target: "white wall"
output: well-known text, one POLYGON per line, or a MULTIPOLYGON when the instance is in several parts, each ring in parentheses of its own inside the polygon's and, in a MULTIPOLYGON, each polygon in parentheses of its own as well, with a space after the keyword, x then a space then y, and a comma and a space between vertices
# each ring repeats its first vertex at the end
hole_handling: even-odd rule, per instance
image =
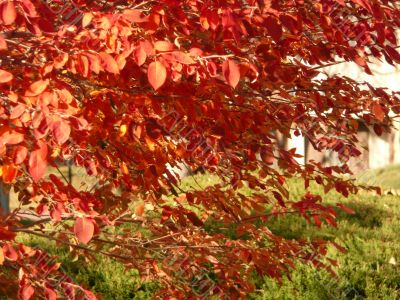
MULTIPOLYGON (((328 76, 331 76, 335 74, 340 74, 361 82, 367 82, 376 87, 388 88, 388 92, 393 91, 400 91, 400 68, 392 66, 385 62, 380 61, 376 59, 373 63, 369 65, 372 72, 373 72, 374 76, 366 74, 357 64, 347 62, 324 69, 328 76)), ((369 168, 377 168, 386 166, 390 164, 390 144, 386 141, 371 131, 368 142, 369 146, 369 168)), ((394 156, 394 163, 400 163, 400 134, 398 130, 400 130, 400 126, 396 123, 394 146, 395 155, 394 156)))

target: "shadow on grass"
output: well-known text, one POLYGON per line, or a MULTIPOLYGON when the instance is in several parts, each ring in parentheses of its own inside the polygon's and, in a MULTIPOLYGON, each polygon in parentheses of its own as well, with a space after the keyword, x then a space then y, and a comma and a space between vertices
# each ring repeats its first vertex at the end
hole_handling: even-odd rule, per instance
POLYGON ((304 218, 297 215, 288 215, 271 219, 267 224, 270 230, 276 234, 284 237, 288 239, 309 238, 322 238, 328 240, 332 240, 340 234, 343 224, 340 223, 346 222, 354 228, 367 229, 379 229, 383 224, 385 219, 389 217, 389 213, 387 211, 377 208, 375 204, 368 203, 351 202, 349 203, 345 204, 356 212, 353 215, 336 208, 337 214, 337 219, 338 227, 334 228, 324 223, 319 229, 314 223, 309 223, 304 218))
POLYGON ((350 224, 360 226, 358 227, 368 228, 372 229, 381 227, 385 218, 386 218, 390 215, 387 211, 377 208, 376 205, 369 203, 352 202, 346 205, 354 210, 356 214, 350 214, 340 211, 337 217, 338 221, 345 220, 349 222, 350 224))
MULTIPOLYGON (((296 215, 287 215, 269 219, 266 224, 272 232, 288 239, 309 238, 321 238, 329 240, 334 239, 341 230, 341 222, 346 222, 350 225, 366 229, 376 229, 381 227, 385 219, 390 215, 387 211, 377 208, 375 204, 367 203, 352 202, 345 204, 356 212, 354 214, 350 214, 336 208, 338 214, 337 216, 338 228, 334 228, 324 223, 320 229, 315 224, 307 222, 303 217, 296 215)), ((238 239, 236 232, 236 226, 232 225, 227 228, 221 223, 209 219, 206 223, 206 231, 210 234, 224 233, 227 236, 232 239, 238 239)), ((260 226, 262 221, 256 221, 255 224, 260 226)), ((246 239, 246 235, 239 237, 242 239, 246 239)))

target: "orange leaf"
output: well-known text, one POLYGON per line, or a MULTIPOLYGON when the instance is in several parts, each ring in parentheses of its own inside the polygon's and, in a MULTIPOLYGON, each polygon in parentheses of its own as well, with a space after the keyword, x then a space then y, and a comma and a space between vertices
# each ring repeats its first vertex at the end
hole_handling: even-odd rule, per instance
POLYGON ((5 83, 9 82, 13 79, 13 75, 11 73, 0 69, 0 83, 5 83))
POLYGON ((49 80, 47 79, 45 80, 39 80, 30 85, 29 89, 25 92, 25 96, 33 97, 38 95, 45 91, 49 84, 49 80))
POLYGON ((69 57, 68 53, 63 53, 54 59, 54 68, 59 69, 63 68, 64 66, 68 61, 69 57))
POLYGON ((175 60, 183 64, 194 64, 195 62, 189 55, 189 54, 179 51, 176 51, 172 53, 175 60))
POLYGON ((2 9, 2 19, 4 24, 7 25, 11 25, 15 21, 17 14, 16 16, 16 11, 14 3, 14 1, 7 1, 3 4, 2 9))
POLYGON ((154 49, 160 52, 163 52, 172 51, 174 47, 173 44, 167 41, 156 41, 154 45, 154 49))
POLYGON ((20 117, 25 111, 26 107, 25 104, 21 104, 23 103, 19 104, 13 108, 9 118, 11 119, 15 119, 20 117))
POLYGON ((166 80, 167 76, 167 71, 165 67, 161 62, 157 61, 151 63, 148 68, 148 80, 154 89, 154 90, 158 90, 161 86, 163 86, 166 80))
POLYGON ((4 259, 4 254, 2 248, 0 248, 0 266, 3 265, 5 258, 4 259))
POLYGON ((131 9, 127 9, 123 11, 123 17, 130 22, 138 23, 145 22, 147 21, 147 17, 139 10, 131 9))
POLYGON ((105 52, 102 52, 98 55, 100 56, 102 60, 104 65, 104 69, 108 72, 114 74, 119 74, 119 68, 117 63, 113 57, 109 54, 105 52))
POLYGON ((65 121, 61 119, 62 120, 55 121, 52 125, 52 131, 55 138, 58 144, 61 145, 65 143, 69 138, 70 137, 71 129, 70 125, 65 121))
POLYGON ((3 182, 7 184, 10 184, 14 182, 16 177, 18 173, 18 169, 16 166, 12 165, 4 165, 2 168, 2 174, 3 182))
POLYGON ((78 239, 81 243, 86 244, 92 239, 94 232, 94 224, 92 220, 88 218, 84 217, 82 218, 78 218, 75 223, 74 228, 74 232, 78 239))
POLYGON ((86 55, 81 55, 78 63, 77 66, 81 73, 83 77, 88 77, 89 71, 89 60, 86 55))
POLYGON ((47 166, 47 155, 48 151, 47 146, 44 142, 40 141, 38 144, 39 148, 31 152, 29 160, 29 172, 35 182, 37 182, 44 176, 47 166))
POLYGON ((239 82, 240 78, 240 69, 238 65, 232 60, 226 60, 222 65, 223 75, 225 79, 231 87, 235 88, 239 82))
POLYGON ((22 163, 25 159, 26 158, 28 153, 28 149, 24 146, 17 146, 14 150, 13 156, 13 160, 14 164, 18 165, 22 163))
POLYGON ((100 74, 99 73, 102 69, 101 65, 100 64, 100 60, 98 56, 93 54, 89 54, 88 56, 90 64, 90 70, 96 74, 100 74))
POLYGON ((138 216, 143 216, 145 207, 146 206, 142 203, 138 205, 135 209, 135 214, 138 216))
POLYGON ((19 298, 22 300, 27 300, 31 299, 34 294, 34 289, 30 284, 26 284, 22 286, 21 285, 19 292, 19 298))
POLYGON ((2 248, 3 253, 5 258, 12 261, 17 261, 19 257, 18 253, 17 252, 12 245, 8 244, 5 244, 2 248))
POLYGON ((144 64, 147 58, 147 55, 145 51, 141 45, 140 45, 138 46, 137 46, 133 53, 134 58, 136 63, 140 66, 144 64))
POLYGON ((24 142, 24 134, 17 132, 13 130, 7 130, 9 131, 5 131, 2 135, 0 133, 0 141, 5 144, 14 145, 21 143, 23 140, 24 142))
POLYGON ((57 298, 57 294, 53 288, 48 288, 47 286, 44 290, 44 295, 45 293, 46 300, 56 300, 57 298))
POLYGON ((0 34, 0 50, 6 50, 7 48, 7 43, 3 36, 0 34))
POLYGON ((121 54, 116 56, 116 60, 119 70, 125 69, 124 68, 126 64, 126 56, 123 54, 121 54))
POLYGON ((127 175, 129 174, 129 170, 126 164, 123 162, 121 165, 121 170, 122 174, 127 175))

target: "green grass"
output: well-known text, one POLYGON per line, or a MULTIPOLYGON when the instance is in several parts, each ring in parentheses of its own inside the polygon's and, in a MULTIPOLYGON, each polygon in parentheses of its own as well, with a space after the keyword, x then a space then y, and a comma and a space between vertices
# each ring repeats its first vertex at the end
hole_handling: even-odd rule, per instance
MULTIPOLYGON (((335 279, 324 271, 315 269, 310 266, 298 266, 297 270, 291 273, 291 280, 285 277, 282 286, 270 279, 266 278, 258 282, 259 294, 253 299, 392 299, 400 299, 400 266, 389 263, 393 258, 397 263, 400 259, 400 246, 398 233, 400 229, 400 196, 375 196, 364 193, 360 195, 352 196, 347 199, 340 199, 346 204, 355 210, 357 214, 351 215, 343 213, 339 213, 338 229, 326 226, 320 229, 297 218, 291 217, 275 221, 271 226, 271 230, 289 238, 322 238, 334 240, 347 248, 348 252, 344 254, 331 251, 330 257, 337 260, 339 265, 335 270, 339 276, 335 279)), ((291 182, 291 196, 295 197, 299 195, 302 189, 300 184, 296 182, 291 182)), ((335 193, 329 193, 325 198, 328 203, 337 203, 340 197, 335 193)), ((319 191, 315 187, 313 191, 319 191)))
MULTIPOLYGON (((389 195, 380 197, 365 192, 345 199, 334 191, 324 197, 326 202, 334 204, 341 201, 356 211, 354 215, 340 213, 338 219, 338 229, 324 225, 320 229, 296 217, 287 217, 273 221, 270 226, 272 231, 288 238, 323 238, 336 241, 348 249, 346 255, 330 250, 330 257, 337 260, 339 264, 335 270, 339 277, 335 278, 325 272, 309 266, 300 265, 280 284, 268 278, 255 278, 257 292, 252 295, 252 299, 392 299, 400 299, 400 245, 399 241, 400 223, 400 197, 389 195)), ((95 262, 87 263, 81 258, 77 261, 73 261, 67 250, 53 245, 39 238, 22 236, 23 241, 34 246, 43 247, 51 253, 60 256, 63 268, 74 281, 81 284, 96 293, 101 293, 104 299, 150 299, 157 288, 156 283, 142 283, 135 271, 125 271, 121 265, 106 258, 100 258, 95 262)), ((215 183, 215 179, 206 175, 198 175, 194 178, 185 179, 181 187, 187 191, 192 187, 203 187, 215 183)), ((290 189, 290 197, 296 199, 304 194, 304 189, 301 183, 292 179, 289 183, 290 189)), ((322 194, 322 190, 314 185, 311 191, 322 194)), ((250 192, 245 189, 245 193, 250 192)))
POLYGON ((360 181, 367 184, 379 186, 384 190, 391 189, 400 190, 400 165, 394 165, 388 167, 371 170, 369 170, 359 175, 360 181))
POLYGON ((103 299, 113 299, 117 300, 134 299, 151 299, 157 288, 157 284, 153 283, 143 283, 140 278, 136 270, 125 270, 124 266, 106 257, 100 256, 94 261, 87 263, 83 257, 76 258, 71 255, 67 248, 58 246, 54 243, 39 237, 24 235, 19 236, 19 241, 34 247, 40 248, 57 257, 57 261, 62 262, 62 271, 66 273, 73 281, 96 293, 102 294, 103 299))

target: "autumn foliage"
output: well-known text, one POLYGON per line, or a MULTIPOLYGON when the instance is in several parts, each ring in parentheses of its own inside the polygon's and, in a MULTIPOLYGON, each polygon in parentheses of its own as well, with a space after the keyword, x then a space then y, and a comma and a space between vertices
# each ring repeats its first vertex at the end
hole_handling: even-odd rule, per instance
POLYGON ((43 250, 20 244, 17 236, 22 233, 40 236, 67 246, 74 255, 91 259, 98 255, 105 255, 139 271, 144 280, 157 280, 160 284, 159 297, 173 296, 180 299, 208 298, 213 294, 232 299, 244 297, 255 290, 250 278, 256 274, 279 279, 297 262, 311 263, 330 272, 331 266, 322 259, 327 250, 327 241, 288 240, 269 231, 268 220, 296 213, 317 226, 326 223, 334 227, 337 210, 324 204, 321 197, 306 191, 311 181, 322 185, 326 192, 335 189, 345 196, 358 190, 353 181, 342 175, 350 172, 348 160, 358 155, 356 132, 361 121, 380 135, 391 128, 392 117, 399 112, 399 95, 341 76, 324 76, 324 68, 345 61, 355 62, 370 75, 369 62, 375 59, 393 64, 400 63, 395 32, 400 26, 400 12, 397 1, 375 0, 255 0, 73 1, 1 0, 0 7, 0 159, 2 181, 13 186, 21 206, 0 219, 0 293, 23 299, 43 298, 96 299, 95 295, 67 277, 58 263, 54 263, 43 250), (338 152, 341 166, 324 166, 314 160, 300 166, 295 149, 280 148, 280 136, 304 135, 317 150, 338 152), (183 191, 175 168, 184 165, 193 170, 200 168, 221 178, 220 183, 209 187, 195 186, 183 191), (54 175, 47 176, 49 168, 58 168, 67 162, 84 169, 98 183, 89 188, 73 186, 64 178, 54 175), (303 178, 305 187, 304 198, 290 199, 286 179, 294 176, 303 178), (39 218, 27 223, 21 216, 23 211, 36 214, 39 218), (244 185, 254 190, 250 196, 241 192, 244 185), (227 228, 234 228, 235 235, 228 234, 227 228), (209 224, 220 224, 211 231, 209 224))

